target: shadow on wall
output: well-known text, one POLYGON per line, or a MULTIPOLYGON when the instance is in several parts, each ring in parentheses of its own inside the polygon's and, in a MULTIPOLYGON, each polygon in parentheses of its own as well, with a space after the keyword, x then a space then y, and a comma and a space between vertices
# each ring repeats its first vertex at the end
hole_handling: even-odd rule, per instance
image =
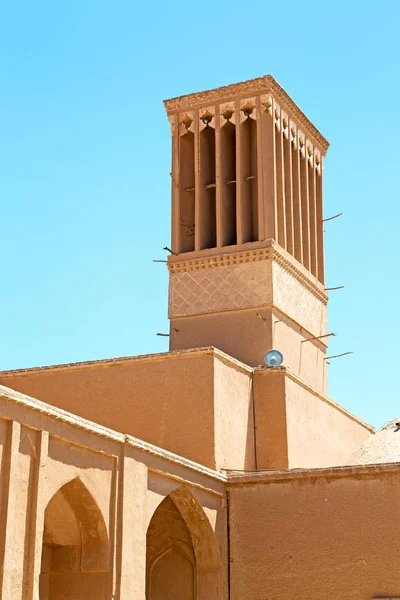
POLYGON ((76 478, 63 486, 50 500, 45 511, 41 572, 39 586, 39 600, 104 600, 108 599, 109 573, 109 545, 106 527, 103 517, 94 499, 80 479, 76 478))
POLYGON ((221 560, 218 546, 213 530, 203 509, 187 487, 182 486, 166 497, 157 508, 148 527, 146 559, 147 570, 146 583, 146 600, 216 600, 221 598, 222 581, 221 574, 221 560))
POLYGON ((249 400, 248 407, 247 430, 245 453, 245 458, 244 469, 256 469, 257 467, 256 445, 255 430, 255 408, 254 385, 254 376, 252 375, 249 379, 249 400))

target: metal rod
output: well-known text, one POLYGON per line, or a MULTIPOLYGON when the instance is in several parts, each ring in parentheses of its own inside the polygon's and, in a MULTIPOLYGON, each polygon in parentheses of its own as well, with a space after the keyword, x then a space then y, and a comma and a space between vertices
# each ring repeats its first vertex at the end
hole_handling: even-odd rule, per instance
POLYGON ((229 181, 225 181, 225 185, 236 184, 236 180, 231 180, 229 181))
POLYGON ((255 175, 250 175, 252 176, 248 176, 244 178, 245 181, 253 179, 257 178, 256 177, 255 175))
POLYGON ((324 360, 329 360, 334 359, 345 356, 346 355, 353 354, 353 352, 349 351, 351 352, 346 352, 341 354, 327 357, 324 358, 324 360))
POLYGON ((310 341, 322 339, 326 337, 335 336, 337 335, 334 333, 329 333, 324 335, 318 336, 317 336, 303 340, 300 342, 302 343, 310 341))
POLYGON ((344 285, 340 286, 327 288, 325 288, 325 291, 330 291, 339 289, 343 289, 345 286, 344 285))
POLYGON ((170 334, 158 333, 155 335, 165 337, 170 337, 170 334))
POLYGON ((154 263, 166 263, 169 261, 165 260, 153 260, 154 263))
POLYGON ((211 189, 216 187, 216 183, 210 183, 212 184, 208 184, 204 186, 206 190, 211 189))
POLYGON ((343 213, 338 213, 340 214, 337 214, 333 216, 322 220, 324 222, 326 222, 337 218, 343 215, 343 213))

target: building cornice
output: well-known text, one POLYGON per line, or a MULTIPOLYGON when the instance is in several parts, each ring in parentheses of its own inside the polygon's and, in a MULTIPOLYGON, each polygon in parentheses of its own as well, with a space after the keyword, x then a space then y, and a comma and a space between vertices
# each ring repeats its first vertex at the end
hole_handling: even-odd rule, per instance
POLYGON ((274 95, 282 105, 298 122, 305 129, 312 135, 319 144, 325 153, 329 147, 329 143, 326 139, 313 124, 299 107, 271 75, 268 75, 238 83, 200 92, 184 95, 163 101, 168 114, 198 108, 218 102, 222 102, 229 101, 240 96, 250 96, 260 94, 270 93, 274 95))
POLYGON ((178 260, 176 259, 169 261, 167 265, 170 273, 178 273, 209 268, 266 260, 273 260, 296 279, 324 304, 328 303, 328 296, 319 282, 313 280, 302 270, 295 265, 294 261, 284 256, 276 244, 271 244, 266 247, 244 250, 240 250, 233 252, 194 257, 182 258, 185 255, 180 255, 178 260))

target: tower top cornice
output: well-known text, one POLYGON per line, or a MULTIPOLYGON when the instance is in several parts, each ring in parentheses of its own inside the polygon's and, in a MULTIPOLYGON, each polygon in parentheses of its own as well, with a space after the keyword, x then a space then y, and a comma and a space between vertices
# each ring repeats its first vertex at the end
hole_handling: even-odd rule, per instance
POLYGON ((169 116, 170 115, 189 110, 197 109, 215 103, 231 102, 239 97, 244 98, 261 95, 272 95, 280 104, 282 109, 287 111, 291 117, 297 120, 299 125, 303 127, 315 140, 320 146, 322 151, 325 153, 329 147, 329 142, 321 133, 288 94, 271 75, 266 75, 261 77, 205 91, 188 94, 165 100, 164 105, 169 116))

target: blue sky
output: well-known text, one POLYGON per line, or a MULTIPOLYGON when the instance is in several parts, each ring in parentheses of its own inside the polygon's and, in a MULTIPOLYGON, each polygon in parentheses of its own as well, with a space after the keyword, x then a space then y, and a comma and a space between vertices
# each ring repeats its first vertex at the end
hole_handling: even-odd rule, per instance
POLYGON ((325 164, 325 217, 342 211, 344 216, 325 225, 327 286, 345 285, 345 289, 330 293, 329 330, 338 334, 330 343, 330 354, 353 351, 353 355, 332 362, 329 368, 330 396, 375 426, 400 414, 398 390, 400 321, 398 261, 400 203, 398 186, 400 129, 398 102, 400 87, 400 3, 396 1, 307 3, 290 0, 284 3, 222 1, 217 3, 106 1, 102 0, 14 1, 2 5, 0 24, 0 132, 1 262, 2 268, 0 369, 4 369, 166 351, 169 339, 156 337, 156 332, 167 332, 167 268, 151 260, 164 258, 163 246, 170 244, 170 134, 162 99, 272 73, 332 144, 325 164))

